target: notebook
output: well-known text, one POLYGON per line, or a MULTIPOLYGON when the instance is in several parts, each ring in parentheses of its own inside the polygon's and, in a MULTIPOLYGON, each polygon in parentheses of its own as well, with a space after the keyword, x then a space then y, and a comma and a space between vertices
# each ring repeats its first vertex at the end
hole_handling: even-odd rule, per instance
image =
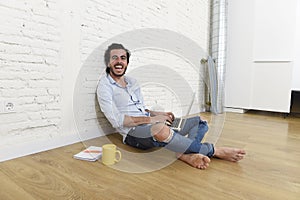
MULTIPOLYGON (((170 124, 170 128, 176 131, 179 131, 184 127, 186 120, 189 118, 185 118, 181 117, 179 118, 175 118, 171 125, 170 124)), ((193 93, 192 99, 191 101, 188 109, 186 115, 187 116, 189 115, 195 98, 195 93, 193 93)))
POLYGON ((91 146, 86 149, 78 153, 73 156, 76 159, 90 161, 95 161, 99 159, 102 155, 102 147, 91 146))

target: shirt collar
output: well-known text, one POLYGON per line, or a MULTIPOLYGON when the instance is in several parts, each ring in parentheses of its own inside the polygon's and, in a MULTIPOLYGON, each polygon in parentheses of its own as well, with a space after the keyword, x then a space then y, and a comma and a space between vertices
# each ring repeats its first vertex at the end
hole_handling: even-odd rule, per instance
MULTIPOLYGON (((112 85, 113 84, 119 85, 111 76, 110 74, 107 74, 108 79, 112 85)), ((125 81, 127 84, 127 86, 131 86, 132 84, 130 80, 130 79, 125 76, 124 77, 125 81)))
POLYGON ((111 84, 116 84, 116 81, 112 78, 110 74, 107 74, 107 77, 111 84))

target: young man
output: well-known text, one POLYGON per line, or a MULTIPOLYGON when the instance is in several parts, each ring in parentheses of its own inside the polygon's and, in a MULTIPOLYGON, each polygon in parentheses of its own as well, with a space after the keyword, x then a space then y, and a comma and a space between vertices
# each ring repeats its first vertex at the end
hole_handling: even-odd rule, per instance
POLYGON ((131 146, 142 149, 147 149, 155 147, 164 147, 177 153, 178 158, 194 167, 201 169, 206 169, 209 165, 211 156, 226 160, 235 162, 241 160, 245 155, 245 151, 241 149, 222 147, 214 147, 214 145, 209 143, 200 143, 208 129, 207 123, 197 116, 187 120, 183 129, 178 132, 171 129, 166 123, 172 123, 174 116, 172 112, 155 112, 145 108, 143 97, 139 86, 136 80, 125 75, 129 61, 130 53, 123 45, 112 43, 105 52, 106 75, 102 76, 97 87, 97 95, 101 110, 112 125, 115 128, 123 135, 123 142, 131 146))

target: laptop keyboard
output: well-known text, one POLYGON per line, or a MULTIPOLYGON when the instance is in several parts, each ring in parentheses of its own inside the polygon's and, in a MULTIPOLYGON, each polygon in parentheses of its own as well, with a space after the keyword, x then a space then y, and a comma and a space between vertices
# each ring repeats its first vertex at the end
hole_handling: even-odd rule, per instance
POLYGON ((174 127, 178 127, 180 122, 181 118, 175 118, 174 121, 173 121, 171 126, 174 127))

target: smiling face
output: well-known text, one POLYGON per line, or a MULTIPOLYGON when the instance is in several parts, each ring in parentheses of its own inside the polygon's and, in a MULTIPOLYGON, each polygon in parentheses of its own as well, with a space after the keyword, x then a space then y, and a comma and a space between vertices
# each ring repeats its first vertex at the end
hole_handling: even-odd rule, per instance
POLYGON ((127 61, 127 54, 125 50, 123 49, 114 49, 110 51, 110 58, 109 63, 110 71, 110 75, 114 78, 122 77, 125 73, 127 69, 128 62, 127 61))

